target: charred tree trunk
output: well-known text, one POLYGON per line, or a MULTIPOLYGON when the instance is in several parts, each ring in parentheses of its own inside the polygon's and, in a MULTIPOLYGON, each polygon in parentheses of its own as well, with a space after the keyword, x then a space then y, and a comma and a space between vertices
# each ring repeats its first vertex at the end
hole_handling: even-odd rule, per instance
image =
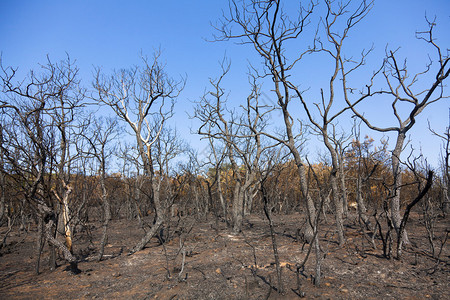
POLYGON ((326 131, 327 129, 325 126, 322 134, 325 144, 331 156, 332 164, 332 168, 330 176, 330 180, 332 193, 333 201, 335 208, 335 215, 336 225, 338 236, 338 242, 340 246, 344 245, 345 241, 344 233, 343 220, 343 206, 342 199, 339 195, 338 182, 338 178, 337 178, 339 167, 338 155, 335 149, 331 144, 330 140, 326 131))
POLYGON ((60 241, 54 237, 53 230, 56 226, 57 217, 53 211, 43 203, 41 201, 38 205, 39 210, 43 217, 43 223, 44 235, 49 244, 57 248, 63 254, 64 258, 70 265, 70 271, 74 274, 78 274, 82 272, 78 268, 78 262, 76 258, 65 244, 60 241))
POLYGON ((402 249, 404 242, 403 234, 406 234, 405 227, 408 220, 411 209, 423 198, 431 187, 432 186, 433 172, 434 171, 429 171, 428 174, 426 183, 425 187, 421 190, 417 197, 410 203, 407 206, 400 224, 399 229, 397 241, 397 259, 401 259, 402 253, 402 249))
MULTIPOLYGON (((404 133, 399 133, 397 139, 396 145, 392 153, 392 164, 393 180, 394 180, 392 189, 393 189, 391 201, 391 217, 394 228, 398 238, 400 235, 400 227, 402 219, 400 214, 401 198, 402 175, 400 165, 400 155, 403 149, 404 142, 406 137, 404 133)), ((403 239, 402 243, 408 244, 409 242, 407 233, 406 231, 401 234, 403 239)))
POLYGON ((40 260, 45 243, 44 232, 44 224, 43 219, 40 215, 39 217, 38 224, 38 229, 37 248, 36 268, 36 270, 35 268, 36 274, 40 274, 40 260))
POLYGON ((110 203, 108 198, 108 194, 106 189, 105 180, 105 174, 103 171, 100 177, 100 183, 102 191, 102 197, 101 195, 102 200, 104 213, 103 214, 104 218, 102 226, 103 228, 102 237, 101 241, 99 254, 98 261, 101 261, 103 257, 104 253, 104 249, 106 245, 108 239, 108 235, 107 233, 109 222, 111 218, 111 214, 110 203))
POLYGON ((233 208, 232 206, 233 214, 233 234, 237 234, 241 232, 242 226, 243 215, 244 195, 244 190, 239 181, 237 181, 234 189, 233 198, 233 208))
POLYGON ((344 217, 347 218, 348 212, 348 198, 347 189, 345 181, 346 178, 344 168, 344 163, 342 157, 339 162, 339 181, 342 198, 343 210, 344 217))
POLYGON ((65 236, 65 239, 68 250, 73 254, 72 243, 73 238, 70 223, 71 220, 69 206, 69 198, 72 191, 73 190, 71 186, 65 184, 64 189, 64 195, 62 199, 61 198, 55 190, 52 190, 55 196, 59 202, 61 206, 63 223, 65 236))
POLYGON ((226 222, 228 217, 227 214, 227 202, 225 198, 224 198, 221 181, 220 169, 218 169, 216 170, 217 174, 217 183, 216 181, 218 194, 219 199, 222 209, 223 217, 226 222))
MULTIPOLYGON (((4 161, 3 146, 4 145, 0 146, 0 194, 1 192, 0 199, 0 226, 2 226, 4 219, 6 208, 5 210, 6 204, 6 177, 4 171, 4 161)), ((3 133, 2 135, 3 129, 1 123, 0 126, 0 143, 3 143, 3 133)))
POLYGON ((358 173, 357 177, 356 194, 356 198, 358 215, 359 219, 367 226, 369 221, 367 214, 367 210, 362 195, 362 179, 360 173, 358 173))
POLYGON ((304 163, 301 160, 299 154, 298 157, 298 161, 296 161, 297 168, 300 178, 301 191, 303 199, 306 200, 307 216, 307 220, 306 225, 305 232, 313 232, 313 225, 316 221, 317 216, 315 207, 314 202, 308 191, 307 177, 304 163))
POLYGON ((155 208, 155 219, 149 231, 147 231, 145 235, 135 247, 130 251, 129 255, 133 254, 143 249, 148 243, 159 231, 164 221, 164 212, 162 204, 160 200, 160 181, 153 179, 152 182, 153 197, 153 201, 155 208))
POLYGON ((282 270, 280 265, 280 261, 278 251, 278 247, 272 218, 271 213, 271 207, 269 207, 269 201, 267 197, 267 192, 264 186, 264 183, 261 183, 261 189, 260 189, 263 197, 264 205, 264 212, 268 221, 272 243, 272 245, 274 256, 277 275, 278 285, 278 293, 282 294, 284 293, 284 289, 282 281, 282 270))

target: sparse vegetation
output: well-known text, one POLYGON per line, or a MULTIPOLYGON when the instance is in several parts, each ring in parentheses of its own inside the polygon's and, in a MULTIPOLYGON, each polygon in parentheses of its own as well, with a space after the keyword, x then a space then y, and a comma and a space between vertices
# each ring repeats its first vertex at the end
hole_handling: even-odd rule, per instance
POLYGON ((370 76, 361 80, 360 70, 370 68, 365 63, 372 50, 360 49, 360 56, 347 55, 347 40, 372 9, 372 1, 337 2, 328 0, 308 3, 295 12, 285 11, 282 1, 232 1, 215 28, 215 42, 237 41, 244 47, 250 47, 262 64, 250 65, 248 95, 235 107, 228 106, 226 81, 231 65, 227 57, 220 63, 218 78, 211 74, 210 84, 189 113, 199 124, 196 133, 209 144, 201 154, 184 140, 168 122, 174 117, 174 107, 186 84, 186 78, 175 79, 168 73, 159 50, 150 58, 142 57, 141 65, 111 72, 96 68, 92 87, 82 86, 77 65, 69 58, 55 63, 49 58, 39 71, 33 70, 20 79, 16 68, 1 64, 0 125, 0 298, 57 298, 270 299, 303 297, 314 298, 450 298, 448 279, 450 256, 448 246, 449 224, 449 130, 439 133, 430 128, 430 133, 443 139, 441 166, 430 166, 425 157, 414 148, 406 155, 407 136, 424 110, 435 102, 448 100, 449 57, 436 38, 436 21, 426 20, 427 29, 416 36, 429 48, 429 61, 423 70, 414 73, 400 62, 400 50, 387 50, 380 67, 369 70, 370 76), (297 72, 304 71, 300 66, 310 55, 329 60, 330 69, 314 71, 330 81, 318 91, 308 91, 297 72), (392 109, 396 125, 376 124, 366 116, 360 106, 371 99, 378 99, 392 109), (361 125, 376 132, 396 132, 395 144, 361 135, 361 125), (307 139, 319 139, 327 150, 314 161, 308 156, 307 139), (339 119, 353 118, 353 127, 350 131, 339 128, 339 119), (315 27, 309 43, 300 42, 308 25, 315 27), (93 116, 99 106, 113 114, 107 118, 93 116), (275 98, 272 104, 262 99, 265 90, 275 98))

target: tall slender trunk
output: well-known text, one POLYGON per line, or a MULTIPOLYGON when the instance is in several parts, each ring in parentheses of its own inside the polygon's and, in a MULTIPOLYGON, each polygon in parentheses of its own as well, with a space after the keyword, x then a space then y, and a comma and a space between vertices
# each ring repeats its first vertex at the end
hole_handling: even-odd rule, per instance
POLYGON ((359 217, 363 222, 367 227, 368 223, 367 211, 362 195, 362 179, 360 174, 358 171, 356 190, 356 198, 358 214, 359 217))
POLYGON ((254 186, 250 186, 247 190, 246 188, 245 196, 244 213, 244 215, 248 215, 251 213, 253 205, 253 200, 255 196, 255 192, 256 188, 254 186))
POLYGON ((332 170, 332 174, 330 178, 332 190, 332 195, 335 208, 335 213, 336 227, 338 235, 338 242, 341 247, 345 242, 344 230, 343 221, 343 204, 341 200, 343 200, 339 197, 338 188, 336 174, 332 170))
POLYGON ((72 232, 70 224, 71 219, 70 215, 69 202, 70 193, 71 195, 73 188, 69 185, 65 185, 64 188, 63 195, 62 199, 59 195, 54 189, 53 193, 57 199, 61 206, 62 214, 63 225, 65 236, 66 245, 69 251, 72 253, 73 249, 72 250, 73 244, 73 239, 72 232))
POLYGON ((280 294, 284 293, 284 289, 282 281, 282 270, 280 264, 277 241, 272 218, 271 213, 271 209, 269 206, 269 201, 267 197, 267 193, 263 182, 261 185, 261 191, 263 196, 264 204, 264 211, 269 224, 270 233, 272 242, 272 246, 274 255, 278 284, 278 293, 280 294))
POLYGON ((161 201, 160 200, 160 184, 159 180, 152 179, 153 198, 153 202, 155 207, 155 214, 156 214, 154 222, 150 229, 135 247, 131 250, 129 254, 133 254, 138 251, 142 250, 149 241, 156 235, 163 224, 164 220, 164 213, 161 201))
POLYGON ((233 205, 232 209, 233 213, 233 234, 237 234, 241 231, 242 227, 243 214, 244 194, 244 188, 241 184, 239 180, 237 181, 236 182, 235 187, 233 195, 233 205))
POLYGON ((99 254, 98 261, 101 261, 103 257, 104 253, 104 249, 106 245, 108 237, 107 232, 108 225, 111 218, 111 210, 106 187, 105 182, 105 173, 104 168, 101 173, 102 173, 100 177, 100 183, 102 191, 102 197, 101 195, 103 205, 104 213, 104 218, 102 226, 103 228, 102 236, 99 254))
POLYGON ((6 189, 5 184, 6 186, 5 174, 4 176, 3 170, 0 170, 0 194, 1 192, 0 199, 0 227, 3 223, 3 222, 6 210, 6 197, 5 193, 6 189))
MULTIPOLYGON (((0 199, 0 227, 3 223, 6 210, 6 177, 4 173, 3 160, 3 151, 1 151, 0 154, 0 194, 1 192, 0 199)), ((1 126, 0 129, 1 131, 1 126)))
POLYGON ((220 203, 222 208, 223 213, 223 217, 226 221, 227 219, 227 202, 224 198, 222 188, 221 180, 220 169, 217 169, 217 189, 220 203))
POLYGON ((72 192, 72 188, 69 184, 70 176, 70 160, 67 158, 70 157, 69 149, 69 143, 67 138, 66 113, 64 106, 66 103, 62 93, 60 96, 60 109, 59 122, 57 126, 60 132, 60 160, 58 164, 58 178, 60 182, 60 188, 58 192, 54 190, 54 193, 61 205, 62 211, 63 224, 64 228, 66 245, 69 251, 72 253, 72 244, 73 240, 71 227, 70 225, 71 217, 69 205, 69 199, 72 192))
MULTIPOLYGON (((398 236, 401 222, 400 207, 400 201, 402 181, 402 177, 400 165, 400 157, 403 147, 406 136, 404 133, 400 132, 397 137, 396 145, 392 153, 392 159, 393 185, 393 194, 391 200, 391 216, 394 228, 398 236)), ((408 245, 409 241, 408 236, 406 230, 403 234, 403 243, 408 245)))
MULTIPOLYGON (((136 135, 139 152, 144 165, 145 174, 150 179, 151 192, 149 196, 150 201, 153 201, 155 212, 155 218, 153 223, 149 231, 147 231, 145 235, 138 243, 130 252, 129 255, 133 254, 138 251, 142 250, 145 246, 158 232, 164 222, 164 208, 160 198, 161 184, 162 178, 156 178, 155 173, 153 167, 153 162, 151 150, 150 145, 146 145, 144 149, 143 141, 136 135)), ((159 174, 159 176, 163 176, 163 174, 159 174)), ((140 129, 137 131, 140 132, 140 129)))
POLYGON ((0 151, 0 194, 1 192, 0 199, 0 226, 2 225, 5 213, 5 203, 6 197, 5 193, 6 189, 6 180, 4 172, 4 163, 3 142, 3 128, 1 124, 0 125, 0 144, 1 142, 0 151))
POLYGON ((37 238, 38 236, 37 243, 37 251, 36 268, 35 270, 37 275, 38 274, 40 273, 40 259, 42 254, 43 248, 45 244, 44 231, 44 222, 42 217, 40 216, 39 215, 38 226, 38 231, 37 238))
POLYGON ((450 212, 450 182, 449 180, 445 180, 444 182, 443 189, 443 198, 442 209, 445 216, 447 216, 450 212))
MULTIPOLYGON (((449 214, 450 212, 450 169, 449 171, 450 165, 449 167, 450 159, 450 154, 449 150, 450 146, 450 140, 447 140, 446 145, 446 152, 444 160, 444 171, 443 194, 444 192, 443 198, 442 209, 445 216, 449 214)), ((450 133, 450 129, 448 132, 450 133)))
POLYGON ((332 168, 330 176, 330 180, 332 191, 332 195, 333 201, 335 208, 335 215, 336 225, 338 236, 338 242, 341 247, 345 242, 343 222, 343 206, 342 199, 339 195, 338 183, 338 179, 337 177, 339 168, 338 155, 335 149, 331 144, 328 136, 326 130, 328 129, 325 127, 322 132, 323 137, 325 145, 330 153, 332 161, 332 168))
POLYGON ((342 157, 341 158, 339 161, 339 181, 342 198, 343 210, 344 217, 347 218, 348 212, 348 198, 346 185, 345 180, 346 178, 344 168, 344 163, 342 157))
POLYGON ((306 205, 307 211, 308 221, 306 224, 308 230, 311 231, 313 230, 313 225, 315 221, 316 217, 316 209, 314 203, 314 202, 308 191, 308 184, 305 166, 299 155, 295 155, 299 158, 296 161, 297 169, 300 179, 300 184, 302 196, 303 200, 306 200, 306 205))
POLYGON ((290 121, 290 116, 287 110, 287 106, 282 106, 282 110, 288 139, 288 143, 287 145, 290 151, 294 158, 294 161, 296 165, 300 180, 300 185, 302 197, 302 200, 306 202, 306 206, 307 212, 308 222, 306 222, 306 230, 312 232, 313 225, 315 221, 316 217, 316 210, 314 202, 309 193, 307 175, 305 165, 295 144, 294 136, 292 132, 292 125, 290 121))
POLYGON ((63 219, 64 223, 65 235, 66 244, 70 252, 72 252, 72 238, 73 240, 72 232, 70 224, 70 212, 68 202, 69 193, 65 195, 63 202, 63 219))

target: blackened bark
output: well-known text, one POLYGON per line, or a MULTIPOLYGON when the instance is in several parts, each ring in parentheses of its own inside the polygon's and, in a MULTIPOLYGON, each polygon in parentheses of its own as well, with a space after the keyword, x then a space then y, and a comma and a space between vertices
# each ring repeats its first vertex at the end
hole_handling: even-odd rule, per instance
POLYGON ((402 251, 402 247, 404 242, 403 235, 405 233, 405 227, 408 220, 411 209, 424 197, 431 187, 432 185, 433 173, 434 175, 433 171, 429 171, 427 177, 426 185, 425 186, 420 192, 416 198, 410 203, 407 206, 400 224, 398 236, 397 241, 397 259, 401 259, 402 251))
POLYGON ((270 231, 275 262, 277 274, 278 286, 278 293, 282 294, 283 292, 284 294, 284 289, 282 281, 282 272, 279 259, 278 248, 275 234, 274 229, 271 213, 271 209, 269 206, 269 201, 267 197, 267 193, 263 183, 261 183, 261 191, 263 196, 264 204, 264 210, 266 217, 268 220, 270 231))

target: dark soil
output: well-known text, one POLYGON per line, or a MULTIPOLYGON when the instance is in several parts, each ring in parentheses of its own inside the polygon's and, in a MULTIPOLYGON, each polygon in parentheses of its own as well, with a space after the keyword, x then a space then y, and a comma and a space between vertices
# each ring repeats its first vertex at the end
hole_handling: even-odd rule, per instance
MULTIPOLYGON (((126 255, 145 233, 135 221, 120 220, 111 222, 109 243, 105 250, 104 261, 97 262, 97 256, 101 230, 100 223, 90 224, 90 230, 77 233, 78 238, 75 242, 75 253, 80 260, 81 274, 73 275, 67 268, 68 264, 59 258, 60 267, 53 271, 48 270, 47 246, 41 264, 41 274, 35 275, 36 251, 36 231, 32 228, 28 233, 16 230, 7 238, 6 247, 0 249, 0 299, 234 299, 295 299, 304 294, 305 298, 338 299, 450 299, 449 279, 450 271, 450 252, 447 240, 438 259, 432 257, 425 229, 418 214, 412 214, 407 228, 411 244, 407 247, 402 260, 384 258, 380 239, 376 239, 377 249, 373 249, 368 241, 362 235, 353 215, 347 221, 346 232, 347 244, 342 247, 337 246, 332 221, 332 215, 328 216, 328 222, 321 225, 321 245, 325 255, 322 265, 322 280, 319 288, 313 285, 315 257, 312 251, 303 273, 300 277, 301 291, 297 289, 296 265, 302 262, 308 250, 307 244, 302 252, 302 243, 297 240, 296 230, 302 223, 303 217, 299 214, 273 216, 281 263, 284 293, 279 293, 271 239, 267 221, 261 216, 251 215, 246 218, 242 235, 231 235, 224 222, 216 223, 214 218, 200 222, 188 217, 178 222, 174 219, 164 235, 166 240, 163 244, 156 238, 143 250, 132 255, 126 255), (185 262, 183 267, 183 252, 185 256, 185 262)), ((447 219, 440 218, 437 223, 435 244, 438 252, 450 226, 447 219)), ((0 232, 2 239, 7 229, 2 226, 0 232)))

